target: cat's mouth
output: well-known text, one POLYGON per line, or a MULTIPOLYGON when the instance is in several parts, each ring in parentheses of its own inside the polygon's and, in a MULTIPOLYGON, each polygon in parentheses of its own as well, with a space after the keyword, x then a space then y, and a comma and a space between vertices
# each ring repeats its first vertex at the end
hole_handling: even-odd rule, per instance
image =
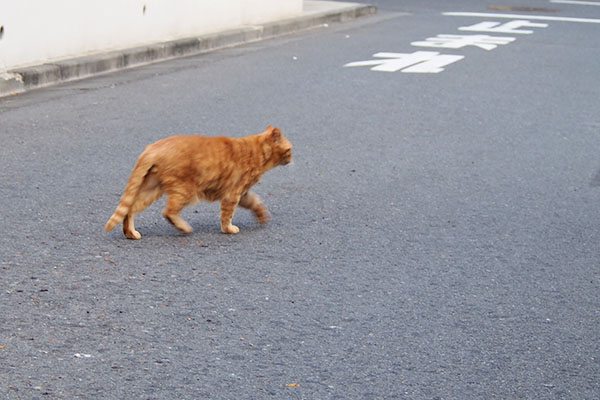
POLYGON ((280 157, 280 165, 286 165, 293 161, 293 158, 291 148, 287 149, 286 149, 280 157))

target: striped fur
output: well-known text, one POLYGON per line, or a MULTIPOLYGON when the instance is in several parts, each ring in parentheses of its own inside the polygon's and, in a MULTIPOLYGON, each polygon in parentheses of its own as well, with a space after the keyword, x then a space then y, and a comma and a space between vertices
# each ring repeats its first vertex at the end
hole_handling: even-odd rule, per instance
POLYGON ((235 209, 238 205, 252 211, 260 223, 266 223, 269 218, 268 212, 258 196, 249 190, 265 172, 272 168, 289 163, 292 159, 292 145, 281 133, 279 129, 269 126, 263 133, 242 138, 191 136, 175 136, 163 139, 147 147, 138 159, 117 208, 106 224, 105 230, 109 231, 122 222, 125 236, 131 239, 141 239, 141 234, 135 230, 133 219, 136 214, 142 211, 164 194, 168 196, 163 216, 178 229, 185 233, 192 233, 192 228, 179 214, 184 207, 201 200, 221 202, 221 230, 225 233, 238 233, 240 229, 231 223, 235 209))
POLYGON ((139 158, 131 174, 130 178, 118 205, 117 208, 106 224, 105 229, 108 232, 124 220, 128 214, 138 195, 139 190, 143 183, 145 178, 152 166, 151 160, 149 160, 149 157, 145 157, 143 153, 139 158))

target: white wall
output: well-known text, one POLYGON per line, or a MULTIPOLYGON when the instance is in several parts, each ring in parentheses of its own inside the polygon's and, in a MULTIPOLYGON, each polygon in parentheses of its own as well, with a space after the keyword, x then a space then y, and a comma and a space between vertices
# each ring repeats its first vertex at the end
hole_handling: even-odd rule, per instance
POLYGON ((302 12, 302 0, 0 0, 0 26, 4 27, 0 41, 0 72, 17 67, 40 64, 66 58, 102 51, 122 49, 149 43, 194 36, 226 29, 231 29, 246 25, 253 25, 295 16, 302 12))

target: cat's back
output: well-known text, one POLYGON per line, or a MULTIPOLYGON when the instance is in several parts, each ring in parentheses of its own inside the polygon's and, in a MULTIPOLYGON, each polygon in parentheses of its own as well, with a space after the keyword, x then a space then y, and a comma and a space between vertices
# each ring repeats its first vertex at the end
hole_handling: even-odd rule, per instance
POLYGON ((232 138, 222 137, 214 137, 198 135, 176 135, 161 139, 154 143, 147 146, 144 152, 148 155, 164 160, 179 159, 194 159, 200 156, 224 156, 231 147, 232 138))
POLYGON ((213 146, 223 139, 222 137, 213 137, 198 135, 175 135, 161 139, 147 146, 145 151, 157 153, 165 153, 177 151, 179 152, 183 151, 202 150, 202 148, 209 146, 213 146))
POLYGON ((178 135, 162 139, 148 146, 141 157, 148 159, 154 166, 161 177, 169 175, 181 176, 191 174, 197 174, 201 176, 217 176, 240 167, 244 163, 247 144, 241 139, 222 136, 215 137, 199 135, 178 135))

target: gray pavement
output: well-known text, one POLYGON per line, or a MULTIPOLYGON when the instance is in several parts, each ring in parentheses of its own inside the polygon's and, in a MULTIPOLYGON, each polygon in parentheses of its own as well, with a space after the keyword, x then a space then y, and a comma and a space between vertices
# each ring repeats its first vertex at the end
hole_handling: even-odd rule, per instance
POLYGON ((360 17, 376 13, 376 7, 367 4, 326 1, 304 1, 303 14, 296 17, 254 26, 242 26, 238 28, 199 36, 143 45, 136 47, 85 55, 69 59, 59 60, 38 65, 12 69, 0 75, 0 97, 20 93, 39 88, 90 77, 176 58, 195 55, 248 43, 274 38, 326 25, 332 23, 348 21, 360 17))
MULTIPOLYGON (((0 399, 33 399, 595 399, 600 391, 599 176, 600 121, 596 106, 600 93, 598 24, 552 21, 491 50, 473 46, 454 49, 418 47, 410 44, 443 34, 460 35, 459 28, 487 21, 512 21, 442 14, 446 12, 492 12, 493 2, 380 1, 377 15, 320 29, 44 89, 0 100, 0 384, 0 399), (154 205, 135 220, 143 240, 127 241, 118 229, 106 234, 102 228, 116 206, 137 156, 145 145, 170 134, 201 133, 239 136, 262 131, 268 123, 279 126, 295 146, 295 164, 269 171, 255 189, 272 212, 272 222, 261 228, 244 209, 233 218, 242 231, 233 237, 219 233, 217 204, 200 204, 183 212, 196 232, 185 237, 161 217, 162 203, 154 205), (366 67, 343 67, 348 63, 373 59, 378 51, 405 54, 427 50, 464 57, 438 73, 378 72, 366 67)), ((522 15, 600 17, 598 12, 538 0, 520 2, 529 8, 560 8, 560 12, 532 12, 522 15)))

